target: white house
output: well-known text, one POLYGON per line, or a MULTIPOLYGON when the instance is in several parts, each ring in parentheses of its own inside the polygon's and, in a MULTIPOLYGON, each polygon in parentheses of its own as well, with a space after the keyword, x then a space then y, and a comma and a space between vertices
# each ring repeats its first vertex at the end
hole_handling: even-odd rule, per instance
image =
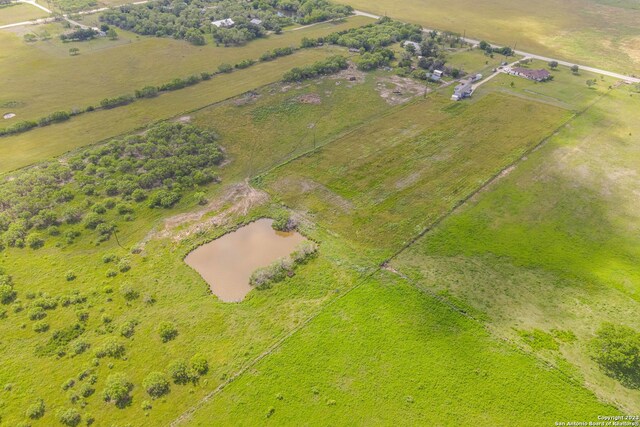
POLYGON ((250 23, 256 25, 261 25, 263 21, 259 19, 255 18, 251 20, 250 23))
POLYGON ((211 24, 219 28, 229 28, 233 27, 236 23, 230 18, 214 21, 211 24))
POLYGON ((413 46, 417 54, 421 54, 421 47, 419 43, 407 40, 402 43, 402 46, 406 48, 409 45, 413 46))

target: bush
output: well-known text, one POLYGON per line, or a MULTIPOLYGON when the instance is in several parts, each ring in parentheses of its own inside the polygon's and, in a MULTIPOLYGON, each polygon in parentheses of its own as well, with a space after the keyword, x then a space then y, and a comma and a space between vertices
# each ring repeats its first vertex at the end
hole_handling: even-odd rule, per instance
POLYGON ((152 372, 144 379, 142 384, 145 389, 149 395, 153 398, 157 398, 163 396, 169 392, 169 383, 165 377, 161 372, 152 372))
POLYGON ((172 191, 165 190, 161 190, 153 195, 150 201, 149 206, 152 208, 158 207, 167 208, 171 208, 180 200, 181 196, 180 194, 172 191))
POLYGON ((32 320, 40 320, 46 317, 46 313, 44 309, 41 307, 33 307, 29 312, 29 319, 32 320))
POLYGON ((159 334, 161 338, 163 343, 170 341, 176 338, 178 334, 178 330, 172 322, 165 321, 160 323, 159 328, 159 334))
POLYGON ((129 381, 125 375, 121 373, 116 373, 108 376, 105 384, 105 388, 103 391, 103 399, 107 402, 113 402, 116 406, 121 408, 127 405, 131 399, 130 393, 133 388, 133 384, 129 381))
POLYGON ((130 284, 126 283, 121 286, 120 291, 125 300, 129 301, 133 301, 139 297, 139 294, 130 284))
POLYGON ((121 260, 120 260, 117 266, 119 271, 123 273, 128 271, 131 269, 129 261, 127 259, 123 259, 121 260))
POLYGON ((114 337, 109 337, 105 343, 97 349, 95 356, 98 358, 110 357, 113 358, 119 358, 123 357, 126 351, 125 347, 119 340, 114 337))
POLYGON ((208 362, 204 356, 200 354, 196 354, 190 360, 192 369, 197 375, 201 376, 207 373, 209 369, 208 362))
POLYGON ((33 328, 34 331, 40 333, 45 332, 49 330, 49 326, 48 323, 40 321, 41 322, 38 322, 34 323, 33 328))
POLYGON ((117 259, 116 255, 112 254, 104 254, 102 258, 103 263, 107 264, 108 263, 115 261, 117 259))
POLYGON ((42 417, 45 413, 45 409, 46 410, 44 401, 42 399, 38 399, 37 401, 28 407, 26 412, 26 416, 31 419, 38 419, 42 417))
POLYGON ((114 98, 106 98, 101 100, 100 104, 103 109, 109 109, 129 104, 133 102, 135 98, 130 95, 124 95, 114 98))
POLYGON ((79 321, 81 322, 85 322, 88 320, 89 316, 89 312, 86 310, 77 310, 76 312, 76 316, 79 321))
POLYGON ((135 97, 138 98, 152 98, 157 96, 159 92, 157 87, 153 86, 147 86, 143 88, 135 91, 135 97))
POLYGON ((83 340, 77 340, 72 346, 72 350, 75 355, 78 355, 83 353, 88 349, 90 348, 90 344, 87 342, 83 340))
POLYGON ((90 384, 82 384, 84 385, 80 388, 79 392, 82 397, 87 398, 94 394, 95 390, 90 384))
POLYGON ((136 328, 138 322, 134 320, 129 320, 122 324, 120 328, 120 333, 123 337, 128 338, 132 337, 134 335, 135 331, 135 326, 136 328))
POLYGON ((74 272, 70 270, 68 270, 65 276, 67 281, 72 281, 76 279, 76 276, 74 272))
POLYGON ((69 379, 62 385, 62 389, 66 391, 67 390, 74 387, 75 383, 75 381, 72 377, 71 379, 69 379))
POLYGON ((233 66, 227 63, 224 63, 220 65, 219 64, 218 71, 221 73, 229 73, 233 71, 233 66))
POLYGON ((3 304, 8 304, 12 303, 15 299, 17 295, 17 293, 10 284, 3 284, 1 285, 0 286, 0 302, 3 304))
POLYGON ((193 377, 186 362, 183 360, 175 360, 170 364, 168 368, 169 374, 174 382, 174 383, 179 384, 185 384, 192 381, 193 377))
POLYGON ((74 408, 70 408, 66 409, 62 409, 58 410, 57 414, 59 422, 65 426, 74 427, 78 425, 81 421, 81 416, 79 412, 74 408))
POLYGON ((271 227, 275 230, 285 232, 291 231, 295 226, 294 222, 292 220, 288 211, 281 210, 274 216, 274 220, 271 227))
POLYGON ((319 76, 333 74, 348 68, 348 63, 345 57, 337 55, 317 62, 307 67, 301 68, 295 68, 284 74, 283 79, 286 82, 301 81, 307 79, 314 78, 319 76))
POLYGON ((596 336, 591 343, 591 350, 593 359, 598 363, 605 373, 621 382, 625 387, 632 388, 640 388, 640 333, 629 327, 609 323, 605 323, 598 331, 596 336))

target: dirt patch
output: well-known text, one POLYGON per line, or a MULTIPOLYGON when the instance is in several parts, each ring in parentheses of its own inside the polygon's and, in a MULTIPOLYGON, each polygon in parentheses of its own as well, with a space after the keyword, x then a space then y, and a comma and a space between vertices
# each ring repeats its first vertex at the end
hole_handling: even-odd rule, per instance
POLYGON ((297 101, 303 104, 320 105, 322 102, 320 95, 316 94, 307 94, 297 97, 297 101))
POLYGON ((191 122, 192 118, 191 116, 185 115, 186 116, 182 116, 176 119, 175 118, 175 122, 182 123, 186 124, 191 122))
POLYGON ((365 82, 366 74, 363 72, 357 69, 356 65, 351 61, 348 68, 337 73, 331 76, 332 79, 337 80, 345 80, 353 84, 361 84, 365 82))
POLYGON ((412 79, 396 76, 377 78, 376 89, 382 98, 390 105, 397 105, 405 103, 417 96, 431 92, 431 89, 420 83, 412 79))
POLYGON ((213 227, 217 227, 227 224, 232 217, 246 215, 251 208, 264 204, 270 198, 267 194, 250 186, 246 181, 229 187, 224 194, 197 211, 176 215, 165 220, 160 230, 148 237, 171 238, 175 241, 180 241, 194 234, 206 231, 213 227), (215 216, 204 217, 215 212, 215 216))
POLYGON ((14 113, 7 113, 3 115, 3 119, 10 119, 15 117, 17 115, 14 113))

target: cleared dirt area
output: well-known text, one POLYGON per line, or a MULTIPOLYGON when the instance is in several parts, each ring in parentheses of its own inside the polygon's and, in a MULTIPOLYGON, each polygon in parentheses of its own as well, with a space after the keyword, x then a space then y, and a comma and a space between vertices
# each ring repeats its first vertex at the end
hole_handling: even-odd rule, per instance
POLYGON ((417 96, 431 92, 431 89, 413 79, 396 76, 389 76, 391 77, 378 78, 376 89, 382 98, 390 105, 397 105, 405 103, 417 96))

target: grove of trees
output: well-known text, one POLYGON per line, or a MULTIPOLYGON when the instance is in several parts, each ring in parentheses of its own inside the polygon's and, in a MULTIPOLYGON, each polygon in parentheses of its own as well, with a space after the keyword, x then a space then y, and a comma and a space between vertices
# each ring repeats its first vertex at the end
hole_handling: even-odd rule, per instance
POLYGON ((246 2, 241 2, 230 0, 161 0, 138 5, 126 5, 105 12, 100 18, 103 22, 140 34, 162 37, 167 36, 186 40, 195 45, 202 45, 206 43, 205 35, 210 34, 217 43, 227 46, 242 44, 259 37, 264 37, 268 31, 280 32, 282 27, 294 23, 307 24, 345 17, 353 13, 352 7, 333 4, 326 0, 257 0, 246 2), (231 18, 235 24, 229 28, 213 26, 212 21, 231 18))

